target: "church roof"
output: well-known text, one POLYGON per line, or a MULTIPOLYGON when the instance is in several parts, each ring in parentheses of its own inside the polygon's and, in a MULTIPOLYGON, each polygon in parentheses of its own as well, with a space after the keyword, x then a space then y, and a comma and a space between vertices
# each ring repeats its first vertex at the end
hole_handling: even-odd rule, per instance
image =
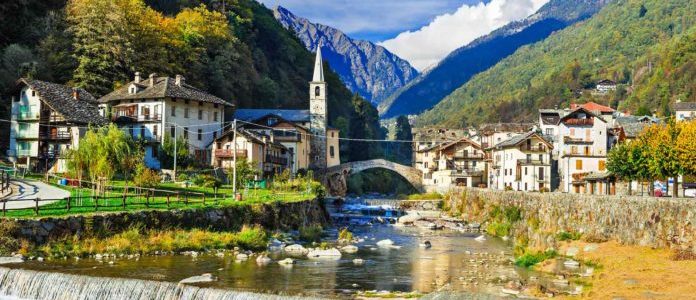
POLYGON ((321 51, 321 46, 320 44, 317 48, 316 58, 314 68, 314 72, 312 82, 324 82, 324 78, 323 63, 321 51))
POLYGON ((235 118, 244 121, 248 122, 252 122, 260 119, 266 116, 271 115, 276 115, 288 121, 293 122, 310 122, 310 115, 309 110, 302 110, 280 109, 237 109, 235 112, 235 118))

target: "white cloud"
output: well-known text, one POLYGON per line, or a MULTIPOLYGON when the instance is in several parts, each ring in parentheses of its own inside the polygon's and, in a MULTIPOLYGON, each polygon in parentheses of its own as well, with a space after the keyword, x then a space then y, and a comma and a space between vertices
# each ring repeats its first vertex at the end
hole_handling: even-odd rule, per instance
POLYGON ((486 4, 482 3, 475 5, 463 5, 454 13, 441 15, 437 17, 429 24, 416 31, 408 31, 400 33, 397 37, 380 43, 384 47, 401 57, 409 61, 415 68, 422 70, 434 65, 453 51, 488 33, 513 21, 520 20, 534 13, 550 0, 493 0, 486 4))

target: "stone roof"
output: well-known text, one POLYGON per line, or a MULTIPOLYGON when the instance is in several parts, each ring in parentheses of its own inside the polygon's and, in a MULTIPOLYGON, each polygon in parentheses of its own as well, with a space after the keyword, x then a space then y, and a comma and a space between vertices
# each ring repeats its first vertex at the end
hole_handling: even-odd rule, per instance
POLYGON ((630 138, 634 138, 638 136, 643 130, 646 127, 650 125, 650 123, 643 123, 637 122, 639 123, 629 123, 621 125, 623 129, 626 136, 626 137, 630 138))
POLYGON ((554 148, 547 138, 533 131, 531 131, 524 134, 517 135, 507 140, 501 142, 496 145, 495 144, 495 148, 499 148, 514 147, 518 145, 524 141, 532 137, 536 136, 544 142, 551 148, 554 148))
POLYGON ((528 131, 536 125, 533 123, 491 123, 487 124, 482 124, 480 128, 480 134, 488 134, 498 132, 515 132, 522 133, 528 131))
POLYGON ((233 106, 232 104, 216 96, 210 94, 188 84, 184 83, 177 85, 175 79, 168 77, 154 77, 155 83, 150 87, 150 79, 143 79, 138 83, 132 81, 118 89, 100 98, 98 102, 105 103, 112 101, 121 100, 148 99, 172 98, 198 101, 229 106, 233 106), (129 86, 134 85, 138 88, 137 92, 133 94, 129 92, 129 86))
POLYGON ((96 105, 97 101, 90 93, 81 88, 74 88, 64 85, 31 79, 22 78, 18 81, 15 89, 17 90, 25 85, 36 91, 42 102, 61 115, 66 120, 73 123, 85 125, 89 124, 96 125, 104 125, 108 124, 108 120, 101 116, 96 105), (78 99, 74 99, 73 92, 77 92, 78 99))
POLYGON ((278 109, 237 109, 235 112, 235 118, 243 121, 252 122, 262 118, 268 115, 276 115, 288 121, 293 122, 310 122, 310 114, 309 110, 300 110, 278 109))
POLYGON ((543 125, 558 125, 560 121, 561 117, 565 116, 565 115, 567 111, 562 109, 539 109, 539 111, 543 125))
POLYGON ((685 110, 692 111, 696 110, 696 102, 680 102, 674 104, 674 109, 677 110, 685 110))

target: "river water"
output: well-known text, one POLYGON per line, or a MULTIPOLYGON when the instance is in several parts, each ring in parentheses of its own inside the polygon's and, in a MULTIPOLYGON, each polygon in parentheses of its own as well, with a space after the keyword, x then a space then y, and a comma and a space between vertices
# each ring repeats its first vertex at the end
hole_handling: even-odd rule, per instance
MULTIPOLYGON (((213 253, 203 254, 196 257, 180 255, 146 256, 135 259, 118 258, 109 260, 81 259, 54 260, 45 262, 31 261, 6 267, 97 277, 124 278, 176 283, 188 277, 211 273, 217 278, 215 282, 196 284, 195 287, 275 294, 338 298, 351 297, 362 291, 388 291, 429 293, 439 291, 450 291, 492 295, 500 295, 501 289, 508 281, 522 279, 529 275, 527 271, 516 267, 512 263, 512 249, 510 243, 494 238, 489 238, 485 241, 475 241, 476 234, 469 234, 451 230, 432 230, 415 227, 402 227, 378 224, 380 225, 350 227, 355 236, 365 240, 357 244, 359 251, 354 254, 345 254, 338 260, 322 260, 298 259, 292 267, 282 266, 274 262, 286 257, 282 252, 271 253, 274 263, 263 266, 257 264, 253 256, 249 261, 237 262, 230 254, 220 258, 213 253), (376 246, 377 241, 391 239, 396 247, 385 248, 376 246), (419 244, 429 240, 433 247, 427 249, 419 244), (352 261, 357 258, 364 260, 364 264, 356 264, 352 261)), ((337 232, 336 228, 325 231, 325 240, 336 240, 337 232)))

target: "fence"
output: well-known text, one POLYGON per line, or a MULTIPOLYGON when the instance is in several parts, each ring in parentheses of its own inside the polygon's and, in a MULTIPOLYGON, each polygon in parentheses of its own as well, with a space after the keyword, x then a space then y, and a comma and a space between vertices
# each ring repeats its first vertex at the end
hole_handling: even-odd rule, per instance
POLYGON ((10 173, 5 171, 6 170, 0 170, 0 196, 4 195, 6 191, 10 190, 10 173))

